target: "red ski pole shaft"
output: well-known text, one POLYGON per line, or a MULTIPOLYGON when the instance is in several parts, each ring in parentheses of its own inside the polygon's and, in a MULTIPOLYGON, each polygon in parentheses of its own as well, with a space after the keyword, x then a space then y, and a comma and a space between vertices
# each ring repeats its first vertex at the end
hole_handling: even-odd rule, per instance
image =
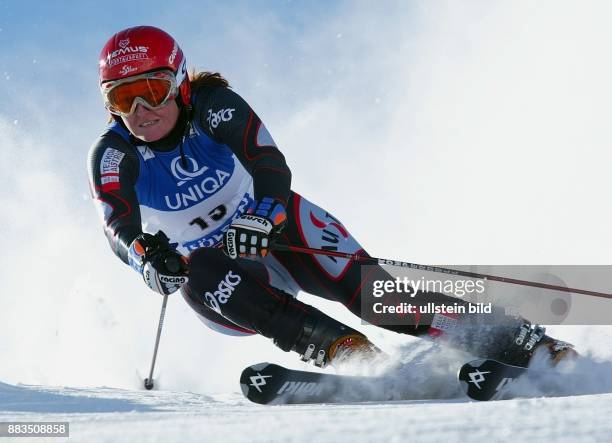
POLYGON ((301 253, 337 257, 369 264, 389 265, 394 266, 404 267, 417 270, 433 272, 466 277, 493 281, 525 286, 559 291, 612 299, 612 294, 607 293, 576 288, 570 288, 562 286, 525 280, 459 270, 428 265, 417 264, 408 262, 366 256, 336 251, 297 246, 282 244, 274 244, 272 249, 276 251, 301 253))

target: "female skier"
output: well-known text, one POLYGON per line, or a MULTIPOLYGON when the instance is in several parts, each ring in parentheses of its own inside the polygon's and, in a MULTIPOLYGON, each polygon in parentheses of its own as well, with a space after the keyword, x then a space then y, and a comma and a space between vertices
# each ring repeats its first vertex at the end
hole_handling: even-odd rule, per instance
MULTIPOLYGON (((295 298, 300 290, 343 303, 354 314, 374 324, 377 318, 362 310, 361 295, 376 280, 391 279, 381 267, 375 266, 362 276, 357 262, 339 258, 274 251, 275 242, 368 255, 335 216, 291 190, 291 173, 282 154, 260 118, 219 73, 202 72, 188 76, 185 56, 176 41, 167 33, 150 25, 124 29, 110 38, 102 50, 99 61, 99 83, 106 108, 111 114, 110 123, 91 148, 88 163, 92 195, 102 215, 105 233, 115 254, 138 272, 151 289, 165 295, 179 290, 205 324, 217 331, 237 335, 262 334, 285 351, 294 351, 318 365, 335 364, 356 356, 368 358, 381 352, 360 333, 295 298)), ((507 317, 495 327, 473 329, 473 319, 435 314, 412 318, 406 322, 382 327, 401 333, 433 338, 446 337, 450 343, 481 357, 491 357, 515 364, 527 364, 535 349, 543 346, 555 361, 571 352, 571 346, 544 335, 544 329, 521 318, 507 317)), ((420 302, 453 303, 462 301, 437 293, 421 293, 420 302)))

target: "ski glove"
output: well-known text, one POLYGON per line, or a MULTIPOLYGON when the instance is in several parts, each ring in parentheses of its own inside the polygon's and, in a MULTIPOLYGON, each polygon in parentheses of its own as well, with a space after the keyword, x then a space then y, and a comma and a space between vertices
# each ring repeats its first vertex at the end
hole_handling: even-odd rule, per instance
POLYGON ((286 211, 284 205, 272 198, 267 197, 260 200, 254 210, 234 220, 224 235, 223 246, 223 250, 230 258, 234 259, 238 257, 247 257, 266 256, 270 247, 283 228, 286 223, 287 217, 286 211))
POLYGON ((160 230, 155 236, 147 233, 140 234, 131 244, 128 251, 129 265, 141 274, 146 284, 153 290, 163 295, 168 295, 178 290, 180 286, 188 282, 188 274, 187 259, 175 250, 176 244, 171 245, 166 235, 160 230))

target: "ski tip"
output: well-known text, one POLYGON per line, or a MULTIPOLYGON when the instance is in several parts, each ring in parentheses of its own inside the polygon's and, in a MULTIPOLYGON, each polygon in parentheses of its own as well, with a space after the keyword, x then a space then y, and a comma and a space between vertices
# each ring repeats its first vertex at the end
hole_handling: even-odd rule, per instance
POLYGON ((244 396, 247 398, 249 397, 249 388, 247 384, 241 382, 240 385, 241 390, 244 396))
POLYGON ((471 366, 472 367, 478 367, 485 363, 487 360, 488 359, 481 358, 479 359, 475 359, 468 362, 463 365, 463 367, 471 366))
POLYGON ((468 396, 469 385, 466 379, 466 373, 470 371, 474 368, 481 366, 487 359, 475 359, 465 363, 458 368, 457 373, 457 380, 459 384, 462 393, 468 396))
POLYGON ((261 371, 265 369, 267 367, 271 365, 271 363, 267 362, 263 362, 257 364, 251 365, 248 367, 244 369, 246 370, 261 371))
POLYGON ((253 377, 257 377, 258 373, 263 371, 267 368, 276 366, 268 362, 262 362, 260 363, 254 364, 247 367, 242 371, 240 378, 240 389, 244 396, 255 403, 263 404, 267 403, 261 398, 261 392, 252 391, 251 387, 260 385, 254 384, 253 377))
POLYGON ((511 365, 491 359, 476 359, 462 365, 458 373, 458 378, 461 390, 469 397, 474 400, 483 401, 511 398, 507 396, 508 387, 522 375, 527 371, 527 368, 511 365))

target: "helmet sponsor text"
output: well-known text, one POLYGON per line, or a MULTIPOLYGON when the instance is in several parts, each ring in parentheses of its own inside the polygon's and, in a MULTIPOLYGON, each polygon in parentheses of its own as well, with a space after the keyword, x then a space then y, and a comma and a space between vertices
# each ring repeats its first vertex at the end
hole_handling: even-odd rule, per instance
MULTIPOLYGON (((130 40, 129 39, 120 40, 119 43, 120 48, 109 53, 106 58, 109 66, 111 67, 121 63, 125 63, 130 61, 144 59, 148 59, 148 46, 130 46, 130 40)), ((124 76, 126 74, 120 73, 124 76)))
POLYGON ((137 69, 129 65, 124 65, 119 72, 121 75, 126 76, 133 72, 137 71, 137 69))

